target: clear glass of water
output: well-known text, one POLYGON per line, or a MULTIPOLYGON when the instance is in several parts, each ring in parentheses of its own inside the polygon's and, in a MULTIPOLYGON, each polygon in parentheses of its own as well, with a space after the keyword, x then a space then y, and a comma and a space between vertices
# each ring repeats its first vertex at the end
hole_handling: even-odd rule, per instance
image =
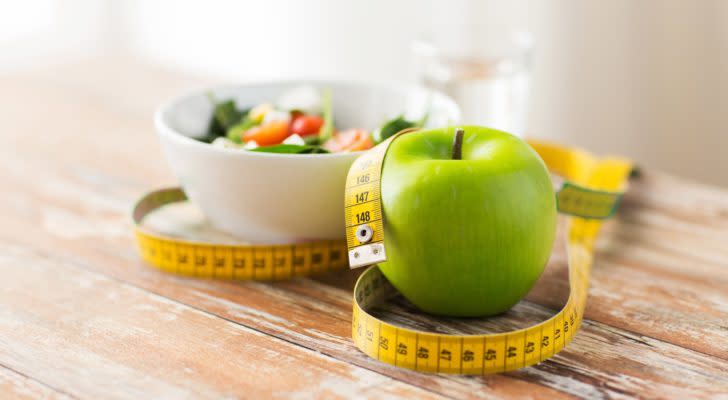
POLYGON ((484 26, 454 26, 440 26, 437 31, 429 32, 420 39, 414 42, 412 48, 418 81, 425 86, 444 92, 453 98, 461 108, 464 123, 491 127, 522 136, 526 128, 527 109, 529 93, 529 60, 531 49, 531 36, 524 32, 505 32, 501 30, 490 30, 484 26))

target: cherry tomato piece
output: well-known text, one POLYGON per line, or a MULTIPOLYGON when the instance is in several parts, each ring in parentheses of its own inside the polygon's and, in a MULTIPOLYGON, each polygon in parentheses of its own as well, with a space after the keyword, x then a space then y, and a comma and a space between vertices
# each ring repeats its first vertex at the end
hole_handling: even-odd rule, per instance
POLYGON ((289 136, 288 127, 290 121, 282 120, 273 121, 251 128, 244 133, 242 138, 244 142, 255 141, 260 146, 265 146, 279 144, 289 136))
POLYGON ((324 119, 318 116, 308 115, 301 115, 293 119, 290 126, 290 134, 297 134, 302 137, 315 134, 318 134, 320 130, 324 123, 324 119))

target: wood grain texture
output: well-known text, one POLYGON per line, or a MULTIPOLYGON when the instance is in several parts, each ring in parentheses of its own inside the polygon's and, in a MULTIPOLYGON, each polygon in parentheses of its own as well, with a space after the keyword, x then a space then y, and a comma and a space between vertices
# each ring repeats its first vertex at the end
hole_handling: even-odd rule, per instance
MULTIPOLYGON (((617 220, 609 224, 599 244, 584 326, 570 346, 555 358, 517 372, 487 377, 458 377, 422 374, 401 370, 368 359, 350 343, 351 288, 356 273, 345 272, 275 284, 221 282, 183 278, 160 273, 143 265, 135 255, 126 214, 133 200, 146 189, 173 184, 151 129, 151 112, 158 102, 187 88, 207 84, 120 59, 88 60, 79 65, 0 78, 0 118, 9 128, 0 133, 0 222, 0 364, 13 369, 0 372, 0 388, 32 387, 27 397, 219 397, 333 397, 566 398, 712 398, 728 392, 728 254, 728 192, 648 171, 634 183, 617 220), (36 102, 47 112, 38 118, 36 102)), ((380 311, 383 316, 407 325, 456 332, 476 328, 494 331, 525 326, 551 315, 564 301, 567 289, 563 248, 557 247, 546 272, 528 298, 502 317, 480 322, 433 319, 400 302, 380 311)), ((184 230, 207 229, 192 218, 184 230)))
POLYGON ((67 394, 50 387, 45 384, 9 369, 2 367, 0 370, 0 393, 3 399, 15 399, 19 400, 24 399, 47 399, 60 400, 73 399, 67 394))
POLYGON ((439 397, 417 387, 403 383, 270 336, 253 329, 215 316, 107 277, 60 262, 52 262, 21 248, 3 247, 5 257, 0 260, 0 273, 4 278, 0 284, 0 323, 4 328, 0 356, 7 365, 75 396, 96 398, 185 397, 219 398, 242 394, 253 398, 288 397, 294 394, 304 397, 347 397, 354 394, 373 399, 389 396, 435 398, 439 397))

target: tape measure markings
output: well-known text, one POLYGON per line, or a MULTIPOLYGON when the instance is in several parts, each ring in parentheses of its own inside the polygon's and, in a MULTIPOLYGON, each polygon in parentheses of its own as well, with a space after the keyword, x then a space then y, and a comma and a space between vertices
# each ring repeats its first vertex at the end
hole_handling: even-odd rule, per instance
POLYGON ((347 176, 346 186, 345 207, 346 235, 349 265, 354 266, 369 265, 385 261, 386 257, 383 244, 383 216, 381 210, 381 167, 389 144, 394 139, 394 135, 366 153, 368 157, 359 157, 352 165, 347 176), (360 229, 371 229, 373 235, 366 240, 358 240, 357 233, 360 229))
POLYGON ((346 267, 346 245, 344 241, 328 240, 296 244, 274 245, 249 245, 221 244, 193 241, 161 234, 144 227, 142 223, 145 216, 165 205, 184 201, 188 199, 180 188, 168 188, 151 192, 141 198, 134 207, 132 215, 139 252, 147 263, 165 271, 182 275, 210 278, 241 280, 280 280, 320 273, 346 267))
POLYGON ((566 181, 557 193, 557 205, 559 212, 570 215, 583 218, 605 219, 611 217, 616 211, 620 203, 623 193, 602 191, 581 187, 566 181), (579 213, 585 209, 591 210, 591 213, 586 215, 579 213))

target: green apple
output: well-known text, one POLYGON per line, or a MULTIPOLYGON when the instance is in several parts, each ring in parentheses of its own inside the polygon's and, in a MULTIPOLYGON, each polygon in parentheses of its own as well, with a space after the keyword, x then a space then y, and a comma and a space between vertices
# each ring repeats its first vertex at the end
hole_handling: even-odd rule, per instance
POLYGON ((385 228, 385 243, 388 260, 379 266, 384 275, 411 303, 427 313, 450 316, 488 316, 505 312, 526 295, 542 272, 550 255, 555 235, 557 215, 555 196, 549 174, 543 161, 529 145, 519 138, 501 131, 475 126, 462 126, 463 135, 456 142, 455 127, 420 131, 403 135, 392 143, 384 161, 381 186, 385 228))

